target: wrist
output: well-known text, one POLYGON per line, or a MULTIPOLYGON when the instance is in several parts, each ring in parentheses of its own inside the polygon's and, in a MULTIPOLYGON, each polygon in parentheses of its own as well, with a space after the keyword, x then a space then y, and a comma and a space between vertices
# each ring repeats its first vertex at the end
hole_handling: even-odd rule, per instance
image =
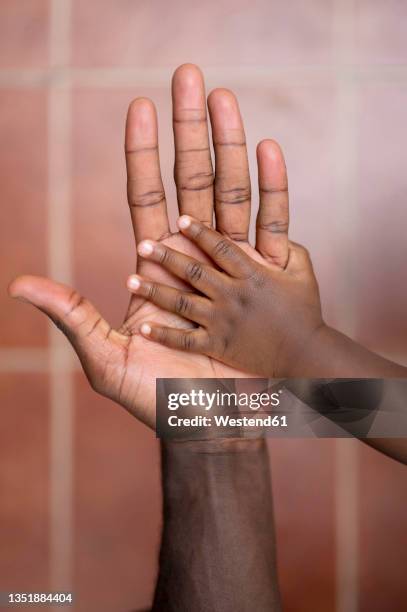
POLYGON ((251 438, 242 438, 238 437, 228 438, 216 438, 200 440, 162 440, 162 448, 169 454, 174 456, 178 455, 215 454, 219 453, 226 454, 235 454, 259 452, 265 446, 265 439, 261 436, 251 438))
POLYGON ((325 347, 331 342, 330 338, 334 330, 328 326, 322 320, 309 331, 295 337, 290 343, 286 343, 284 349, 284 357, 280 356, 283 351, 280 350, 276 360, 276 367, 274 370, 274 378, 282 378, 303 377, 317 375, 312 372, 314 364, 319 355, 325 353, 325 347))
POLYGON ((391 378, 406 377, 407 369, 372 352, 332 327, 323 323, 317 327, 294 357, 290 359, 289 364, 284 374, 285 377, 324 378, 391 378))
POLYGON ((164 497, 173 507, 177 506, 184 507, 186 499, 208 499, 219 494, 219 485, 220 479, 224 484, 237 481, 250 483, 253 477, 245 479, 244 474, 253 469, 256 464, 256 472, 261 466, 268 470, 268 456, 266 440, 262 438, 252 439, 219 439, 188 441, 162 441, 161 447, 164 497))

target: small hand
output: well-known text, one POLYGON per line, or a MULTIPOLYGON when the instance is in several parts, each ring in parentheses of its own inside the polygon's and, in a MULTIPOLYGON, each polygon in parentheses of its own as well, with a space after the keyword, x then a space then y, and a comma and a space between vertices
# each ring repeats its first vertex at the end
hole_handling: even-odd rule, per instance
POLYGON ((283 269, 274 263, 240 248, 229 239, 189 216, 181 216, 178 222, 179 229, 211 259, 216 268, 150 240, 143 241, 138 248, 139 254, 151 261, 159 263, 162 267, 191 285, 197 293, 166 286, 138 276, 130 276, 128 283, 129 289, 162 308, 178 314, 195 323, 198 327, 186 330, 175 329, 149 322, 143 324, 140 329, 144 336, 169 347, 207 355, 234 367, 241 368, 254 374, 274 377, 291 376, 293 362, 299 360, 312 338, 323 326, 318 288, 308 253, 303 247, 290 242, 287 266, 283 269))

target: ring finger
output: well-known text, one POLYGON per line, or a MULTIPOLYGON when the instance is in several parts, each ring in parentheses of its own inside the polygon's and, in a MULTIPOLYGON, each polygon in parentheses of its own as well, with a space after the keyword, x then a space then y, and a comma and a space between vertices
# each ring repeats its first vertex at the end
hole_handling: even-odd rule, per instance
POLYGON ((223 89, 216 89, 209 94, 208 105, 210 114, 215 154, 215 209, 217 230, 226 235, 233 240, 246 242, 248 237, 250 218, 251 188, 246 143, 243 124, 237 100, 231 91, 223 89))

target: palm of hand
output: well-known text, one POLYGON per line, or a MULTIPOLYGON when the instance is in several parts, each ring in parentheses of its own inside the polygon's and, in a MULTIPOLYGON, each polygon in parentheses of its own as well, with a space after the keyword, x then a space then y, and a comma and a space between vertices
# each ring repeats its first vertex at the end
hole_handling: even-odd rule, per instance
MULTIPOLYGON (((139 330, 143 322, 155 321, 168 326, 190 326, 188 322, 136 297, 131 298, 127 315, 120 330, 112 330, 93 305, 69 287, 41 277, 25 276, 16 279, 10 286, 10 295, 31 303, 42 310, 64 331, 78 355, 89 380, 95 390, 119 403, 141 420, 153 427, 155 420, 155 381, 157 377, 199 378, 204 377, 240 377, 246 374, 207 357, 179 351, 151 342, 142 337, 139 330)), ((216 225, 230 237, 241 239, 247 236, 250 217, 250 180, 243 125, 235 96, 227 90, 216 90, 209 96, 208 103, 210 110, 217 171, 214 178, 210 152, 203 76, 195 66, 183 65, 175 72, 172 85, 175 151, 175 177, 180 214, 189 213, 205 222, 212 218, 215 207, 216 225)), ((145 238, 160 240, 159 236, 169 235, 168 219, 159 163, 157 118, 154 106, 150 100, 139 98, 130 105, 126 127, 126 156, 128 183, 128 195, 136 243, 145 238)), ((284 159, 277 144, 272 141, 263 141, 258 147, 260 201, 257 223, 256 250, 245 243, 237 243, 255 260, 267 266, 267 257, 275 253, 274 245, 277 235, 281 257, 281 239, 287 250, 285 230, 288 225, 288 202, 284 159)), ((179 286, 180 282, 154 264, 141 259, 138 265, 138 273, 160 282, 179 286)), ((206 258, 181 234, 173 234, 163 241, 171 247, 201 260, 206 258)))
MULTIPOLYGON (((126 352, 118 351, 109 367, 111 374, 106 383, 110 388, 104 388, 103 392, 122 404, 132 413, 151 425, 154 420, 155 398, 155 381, 157 377, 165 378, 236 378, 249 375, 206 356, 174 350, 146 340, 140 335, 139 330, 143 322, 150 321, 173 327, 190 327, 191 323, 148 302, 133 296, 130 301, 129 309, 122 327, 118 331, 129 338, 126 352), (140 415, 139 405, 145 405, 146 412, 140 415), (141 377, 150 384, 140 386, 141 377), (148 398, 145 392, 146 388, 150 391, 148 398)), ((155 264, 141 259, 138 269, 139 273, 156 281, 178 287, 182 286, 180 281, 155 264)), ((162 241, 169 246, 201 260, 207 261, 202 253, 179 232, 162 241)), ((248 244, 243 244, 244 250, 257 261, 266 265, 266 260, 248 244)))

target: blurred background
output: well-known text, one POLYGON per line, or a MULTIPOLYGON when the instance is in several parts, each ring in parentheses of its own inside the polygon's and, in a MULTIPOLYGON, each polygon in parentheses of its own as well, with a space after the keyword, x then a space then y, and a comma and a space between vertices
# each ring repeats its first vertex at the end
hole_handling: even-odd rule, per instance
MULTIPOLYGON (((6 285, 19 273, 44 274, 73 285, 95 303, 112 324, 119 324, 127 306, 126 276, 134 270, 135 252, 126 200, 123 143, 125 113, 131 99, 140 95, 153 97, 159 112, 161 160, 173 220, 177 215, 172 176, 173 157, 169 79, 177 65, 188 61, 201 65, 209 88, 226 85, 238 94, 247 134, 253 182, 257 181, 254 154, 256 142, 265 137, 277 138, 285 151, 290 181, 293 239, 307 244, 313 256, 328 322, 377 351, 407 364, 406 286, 404 272, 407 259, 405 144, 407 140, 407 5, 401 0, 220 0, 216 2, 116 0, 1 0, 0 7, 0 242, 1 246, 0 341, 0 590, 75 589, 79 612, 124 612, 149 605, 153 590, 160 531, 159 447, 153 433, 114 404, 91 391, 66 341, 37 311, 7 298, 6 285)), ((407 493, 405 468, 354 440, 273 440, 270 446, 277 529, 279 570, 285 612, 402 612, 407 606, 407 493)))

